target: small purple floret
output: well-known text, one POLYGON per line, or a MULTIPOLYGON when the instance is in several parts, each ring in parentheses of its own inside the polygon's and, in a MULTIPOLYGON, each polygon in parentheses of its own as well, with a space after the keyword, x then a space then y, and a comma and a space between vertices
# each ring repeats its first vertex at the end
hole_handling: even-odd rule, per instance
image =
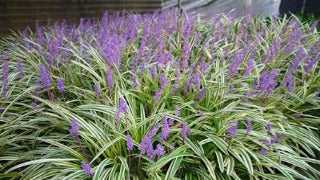
POLYGON ((51 77, 49 76, 49 72, 47 68, 46 69, 45 65, 41 64, 39 66, 39 70, 40 74, 43 87, 47 90, 49 90, 51 85, 51 77))
POLYGON ((206 92, 206 88, 203 88, 200 93, 199 93, 197 102, 198 102, 205 96, 206 92))
POLYGON ((32 102, 32 104, 31 105, 33 110, 38 110, 40 108, 38 107, 36 102, 32 102))
POLYGON ((266 156, 268 154, 268 150, 264 148, 262 148, 261 150, 260 148, 259 154, 264 155, 262 156, 266 156))
POLYGON ((76 119, 72 119, 71 129, 69 131, 73 138, 77 139, 78 138, 78 134, 79 128, 78 123, 76 119))
POLYGON ((18 77, 19 75, 19 78, 23 78, 24 75, 23 70, 23 65, 20 59, 19 61, 18 59, 17 64, 17 68, 19 73, 18 77))
POLYGON ((169 129, 168 119, 167 119, 166 115, 164 115, 163 120, 163 124, 161 132, 161 137, 163 140, 167 140, 168 137, 170 132, 169 129))
POLYGON ((126 102, 123 98, 120 98, 119 102, 119 106, 117 111, 116 113, 115 120, 117 124, 119 122, 121 113, 127 113, 127 109, 128 109, 126 102))
POLYGON ((280 133, 276 133, 276 136, 274 137, 277 141, 283 137, 284 135, 280 133))
POLYGON ((272 126, 269 122, 266 126, 267 130, 270 131, 272 130, 272 126))
POLYGON ((262 139, 258 141, 262 143, 263 143, 267 145, 271 145, 271 143, 269 139, 262 139))
POLYGON ((173 125, 174 124, 174 120, 172 119, 168 119, 168 122, 169 126, 173 125))
POLYGON ((275 70, 270 72, 266 71, 262 72, 260 76, 259 81, 256 82, 253 86, 253 88, 257 90, 259 94, 265 94, 266 97, 268 97, 273 93, 274 89, 278 84, 275 80, 275 79, 278 75, 280 71, 281 70, 277 69, 275 70))
POLYGON ((252 121, 248 119, 246 121, 246 126, 247 124, 246 129, 246 134, 249 134, 252 130, 252 121))
POLYGON ((96 95, 97 99, 101 98, 100 97, 100 90, 98 85, 96 83, 94 86, 94 91, 96 95))
POLYGON ((112 69, 110 68, 109 67, 106 71, 106 77, 107 85, 111 90, 113 87, 113 80, 112 69))
POLYGON ((141 155, 146 153, 149 158, 153 158, 155 154, 155 149, 154 151, 152 141, 153 135, 154 137, 157 132, 159 127, 159 123, 155 124, 153 128, 145 135, 141 141, 141 142, 138 147, 139 150, 141 155))
POLYGON ((244 72, 244 76, 246 76, 250 75, 254 66, 254 63, 253 59, 249 59, 247 63, 247 64, 246 68, 244 72))
POLYGON ((134 144, 131 136, 128 134, 127 137, 127 149, 128 151, 132 151, 133 150, 134 144))
POLYGON ((186 139, 191 133, 187 126, 185 122, 182 124, 182 130, 181 135, 183 139, 186 139))
POLYGON ((154 104, 156 104, 162 93, 164 91, 168 84, 168 81, 166 77, 164 77, 166 76, 162 74, 160 77, 160 87, 157 91, 154 96, 154 104))
POLYGON ((89 176, 93 176, 92 171, 91 173, 92 169, 86 162, 82 161, 81 164, 81 166, 85 173, 86 174, 89 176))
POLYGON ((63 93, 64 91, 64 87, 65 89, 64 84, 63 80, 60 78, 58 78, 57 81, 57 88, 60 93, 63 93))
POLYGON ((232 126, 225 130, 225 134, 226 133, 230 134, 230 138, 232 138, 232 139, 236 137, 237 135, 237 128, 238 122, 239 121, 235 120, 228 123, 229 124, 233 125, 232 126))
POLYGON ((197 73, 193 75, 193 83, 195 84, 196 88, 196 89, 200 89, 201 83, 201 77, 199 73, 197 73))
POLYGON ((180 110, 178 106, 176 106, 175 111, 175 116, 178 116, 179 118, 180 114, 180 110))
POLYGON ((163 155, 165 153, 163 145, 159 143, 158 145, 157 143, 156 149, 154 151, 154 155, 159 157, 163 155))

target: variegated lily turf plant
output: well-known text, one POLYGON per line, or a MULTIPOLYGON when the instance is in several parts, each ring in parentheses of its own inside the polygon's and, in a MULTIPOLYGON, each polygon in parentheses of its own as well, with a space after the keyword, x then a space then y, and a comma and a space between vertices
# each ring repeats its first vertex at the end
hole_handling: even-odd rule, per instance
POLYGON ((232 13, 201 18, 184 14, 180 17, 175 9, 146 14, 105 13, 101 19, 82 19, 78 25, 60 22, 43 27, 38 24, 35 31, 29 30, 1 39, 1 71, 0 178, 15 179, 182 179, 320 179, 319 164, 320 141, 319 137, 320 117, 320 43, 317 22, 311 24, 299 22, 296 18, 274 17, 266 19, 249 17, 235 18, 232 13))

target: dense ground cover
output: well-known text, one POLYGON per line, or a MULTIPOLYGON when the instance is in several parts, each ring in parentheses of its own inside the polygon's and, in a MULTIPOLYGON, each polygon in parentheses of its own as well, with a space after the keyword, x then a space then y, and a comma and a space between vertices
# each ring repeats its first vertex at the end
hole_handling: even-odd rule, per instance
POLYGON ((315 168, 320 162, 315 157, 320 150, 320 140, 317 133, 320 126, 320 80, 319 53, 320 47, 319 34, 316 29, 317 24, 301 23, 294 18, 280 18, 262 19, 249 17, 235 18, 230 14, 203 18, 183 16, 180 20, 174 10, 150 14, 125 16, 119 13, 112 15, 105 14, 101 20, 82 20, 76 25, 69 25, 64 22, 37 28, 35 33, 29 29, 1 40, 1 77, 0 178, 33 179, 128 179, 130 175, 134 179, 231 179, 320 179, 320 172, 315 168))

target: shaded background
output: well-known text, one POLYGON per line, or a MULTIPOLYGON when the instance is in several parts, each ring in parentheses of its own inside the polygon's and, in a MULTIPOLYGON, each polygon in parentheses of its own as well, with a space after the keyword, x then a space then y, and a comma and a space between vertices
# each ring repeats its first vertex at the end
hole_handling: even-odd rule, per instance
POLYGON ((314 14, 314 16, 320 16, 320 0, 281 0, 280 11, 280 13, 290 13, 307 14, 314 14))
MULTIPOLYGON (((47 23, 49 17, 51 22, 65 19, 69 22, 77 22, 82 17, 88 18, 97 17, 101 17, 105 11, 112 12, 125 10, 131 13, 137 12, 142 13, 151 12, 160 9, 172 7, 177 7, 178 0, 0 0, 0 35, 8 34, 10 29, 17 30, 21 30, 27 26, 34 27, 36 18, 43 25, 47 23)), ((316 16, 320 16, 320 0, 181 0, 183 10, 194 14, 199 13, 202 15, 226 12, 235 9, 238 16, 244 15, 248 12, 264 16, 268 16, 276 14, 280 11, 280 13, 294 13, 305 14, 313 12, 316 16)))
POLYGON ((31 26, 31 27, 35 25, 35 20, 38 19, 41 24, 46 24, 49 17, 51 22, 65 19, 69 22, 75 22, 79 21, 80 17, 90 18, 93 17, 101 17, 105 11, 113 12, 125 10, 129 12, 136 12, 143 13, 153 11, 161 8, 162 0, 0 0, 0 34, 7 33, 9 29, 22 29, 27 25, 31 26))

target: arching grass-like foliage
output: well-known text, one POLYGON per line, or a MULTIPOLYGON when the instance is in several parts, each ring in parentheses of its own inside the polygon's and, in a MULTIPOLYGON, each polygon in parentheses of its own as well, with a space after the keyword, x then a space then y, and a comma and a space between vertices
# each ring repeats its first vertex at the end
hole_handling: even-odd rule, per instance
POLYGON ((99 20, 82 19, 76 26, 61 22, 43 27, 37 26, 35 32, 29 29, 1 40, 1 69, 0 161, 0 179, 131 179, 225 179, 320 179, 320 170, 315 168, 320 164, 316 157, 320 150, 319 128, 320 122, 320 69, 319 65, 320 51, 319 33, 316 28, 317 24, 300 23, 296 18, 277 18, 263 19, 250 17, 236 18, 227 14, 201 18, 184 15, 180 18, 174 9, 142 15, 106 14, 99 20))

